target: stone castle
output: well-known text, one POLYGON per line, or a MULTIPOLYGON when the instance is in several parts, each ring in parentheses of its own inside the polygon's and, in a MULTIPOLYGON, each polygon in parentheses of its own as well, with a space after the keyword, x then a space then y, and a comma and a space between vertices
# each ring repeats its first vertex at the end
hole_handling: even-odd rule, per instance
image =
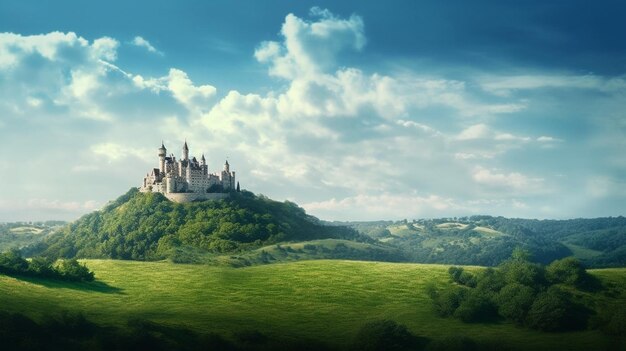
POLYGON ((167 150, 163 143, 158 150, 159 168, 154 168, 144 177, 142 186, 140 188, 140 192, 158 192, 164 194, 168 199, 178 202, 187 202, 195 200, 216 199, 228 197, 228 192, 239 189, 239 184, 235 182, 235 171, 231 172, 228 161, 225 162, 223 170, 218 174, 209 172, 204 153, 199 162, 195 157, 189 158, 189 150, 186 140, 182 150, 182 158, 177 161, 173 154, 167 155, 167 150))

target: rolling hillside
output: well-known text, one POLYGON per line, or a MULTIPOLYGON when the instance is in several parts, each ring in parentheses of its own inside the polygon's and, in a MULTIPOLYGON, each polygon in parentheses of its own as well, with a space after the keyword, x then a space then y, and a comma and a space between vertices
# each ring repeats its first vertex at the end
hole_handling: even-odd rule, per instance
POLYGON ((558 220, 532 220, 485 216, 473 216, 458 218, 426 219, 410 221, 342 222, 332 222, 336 225, 347 225, 376 240, 402 250, 409 260, 418 262, 485 265, 497 265, 509 256, 514 248, 521 247, 531 252, 535 261, 546 263, 568 256, 575 256, 590 267, 626 267, 626 218, 622 217, 586 219, 558 220))
MULTIPOLYGON (((468 337, 480 345, 494 349, 531 350, 597 350, 618 347, 620 340, 595 330, 563 333, 541 333, 502 322, 483 324, 465 324, 457 320, 437 317, 425 290, 430 281, 448 285, 448 266, 329 260, 307 261, 237 268, 196 265, 180 265, 164 262, 146 262, 111 260, 85 260, 86 264, 96 272, 97 281, 91 284, 54 282, 29 278, 25 279, 0 276, 0 311, 23 314, 35 321, 67 311, 84 315, 86 319, 100 325, 123 328, 140 320, 156 327, 163 338, 190 335, 179 331, 171 335, 164 332, 181 328, 193 333, 219 335, 231 345, 250 350, 269 350, 291 346, 295 349, 348 349, 364 323, 388 318, 407 326, 412 333, 433 343, 456 336, 468 337)), ((601 293, 582 296, 600 307, 610 299, 622 306, 626 303, 626 269, 604 269, 591 272, 610 287, 610 295, 601 293)))

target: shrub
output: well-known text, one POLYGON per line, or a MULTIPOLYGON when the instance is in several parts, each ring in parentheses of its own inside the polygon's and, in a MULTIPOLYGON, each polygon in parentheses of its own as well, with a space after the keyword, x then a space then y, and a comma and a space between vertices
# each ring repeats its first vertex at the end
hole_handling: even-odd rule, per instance
POLYGON ((58 263, 56 268, 59 273, 63 279, 71 281, 94 281, 94 273, 90 271, 84 264, 80 264, 76 259, 68 259, 66 260, 62 260, 58 263))
POLYGON ((467 286, 472 287, 476 287, 476 280, 475 276, 470 273, 465 271, 462 267, 453 267, 455 266, 449 268, 448 272, 454 282, 467 286))
POLYGON ((477 290, 471 290, 461 302, 453 315, 464 322, 485 322, 497 319, 497 309, 493 302, 479 291, 477 290))
POLYGON ((589 312, 584 306, 578 305, 572 302, 568 294, 554 285, 546 291, 539 294, 532 305, 528 313, 526 320, 527 325, 532 328, 544 331, 552 331, 575 330, 586 327, 586 322, 588 318, 589 312))
POLYGON ((453 315, 465 297, 467 290, 466 288, 454 287, 450 287, 439 291, 437 291, 432 294, 433 301, 436 313, 441 316, 445 317, 453 315))
POLYGON ((28 268, 28 262, 22 258, 19 250, 13 249, 4 253, 0 254, 0 272, 9 273, 21 273, 25 272, 28 268))
POLYGON ((584 287, 592 279, 586 271, 580 261, 572 257, 568 257, 563 259, 552 262, 546 269, 546 277, 548 281, 555 284, 560 283, 577 287, 584 287))
POLYGON ((397 323, 391 320, 380 320, 367 323, 361 328, 357 334, 353 345, 355 350, 370 351, 387 350, 391 351, 400 350, 415 350, 419 343, 417 338, 409 332, 406 326, 397 323))
POLYGON ((502 288, 495 298, 498 305, 498 310, 500 315, 517 323, 522 324, 535 298, 535 291, 531 287, 516 283, 511 283, 502 288))

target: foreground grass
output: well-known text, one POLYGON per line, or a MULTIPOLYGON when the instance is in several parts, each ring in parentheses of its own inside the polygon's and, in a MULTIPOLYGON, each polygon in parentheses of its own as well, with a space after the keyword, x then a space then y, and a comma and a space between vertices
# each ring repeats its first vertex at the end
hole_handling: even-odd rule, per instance
MULTIPOLYGON (((62 311, 82 312, 89 320, 105 325, 123 326, 130 319, 140 318, 171 326, 188 328, 202 333, 213 332, 229 337, 238 332, 257 330, 271 338, 292 340, 315 339, 339 347, 349 346, 361 325, 371 320, 390 319, 406 325, 416 335, 437 339, 453 335, 469 337, 477 341, 530 350, 589 350, 606 349, 615 341, 597 331, 550 334, 523 329, 508 323, 484 324, 465 324, 457 320, 440 318, 435 315, 424 289, 429 281, 448 282, 447 265, 432 265, 328 260, 295 262, 238 268, 197 265, 181 265, 163 262, 144 262, 101 260, 86 260, 87 265, 96 273, 97 282, 93 284, 56 282, 34 279, 23 279, 0 276, 0 309, 9 312, 19 312, 35 318, 62 311)), ((626 269, 607 269, 591 271, 612 287, 613 297, 626 301, 626 269)), ((586 297, 600 301, 606 297, 600 293, 586 297)))

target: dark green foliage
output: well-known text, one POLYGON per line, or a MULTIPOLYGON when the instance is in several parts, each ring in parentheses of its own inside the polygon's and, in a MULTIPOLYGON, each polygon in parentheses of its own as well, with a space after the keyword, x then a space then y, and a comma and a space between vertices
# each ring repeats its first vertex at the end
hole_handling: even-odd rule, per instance
POLYGON ((510 283, 502 288, 498 293, 495 300, 498 307, 498 311, 500 315, 519 324, 522 324, 526 318, 527 313, 533 303, 535 296, 535 290, 528 286, 517 283, 510 283))
POLYGON ((423 219, 411 222, 400 221, 352 222, 344 223, 375 239, 384 238, 386 243, 393 245, 405 251, 411 260, 417 262, 491 266, 495 266, 509 258, 516 247, 524 247, 532 256, 534 261, 544 264, 576 254, 580 254, 580 258, 587 267, 622 267, 626 265, 626 218, 621 216, 604 218, 563 220, 536 220, 483 216, 474 216, 459 218, 423 219), (493 235, 482 233, 480 227, 487 228, 502 233, 493 235), (451 222, 459 224, 442 228, 437 225, 451 222), (574 252, 577 246, 581 249, 581 253, 574 252), (387 229, 394 226, 393 235, 387 229), (598 252, 587 252, 594 249, 598 252))
POLYGON ((556 260, 546 267, 546 277, 548 281, 554 284, 560 283, 581 288, 590 284, 592 278, 586 271, 580 261, 572 257, 568 257, 560 260, 556 260))
POLYGON ((455 310, 453 316, 467 323, 476 322, 489 322, 497 319, 498 315, 496 306, 489 297, 485 296, 479 289, 473 289, 466 293, 461 301, 457 309, 455 310))
POLYGON ((517 258, 511 258, 500 265, 500 271, 502 272, 505 282, 509 284, 512 283, 517 283, 529 286, 540 286, 545 285, 544 270, 543 266, 539 264, 530 262, 526 260, 517 258))
POLYGON ((356 336, 353 346, 354 350, 365 351, 388 351, 418 350, 423 348, 426 340, 415 336, 408 330, 406 326, 397 323, 391 320, 380 320, 367 323, 360 329, 356 336))
POLYGON ((126 194, 109 204, 102 210, 86 215, 45 240, 43 246, 31 251, 50 257, 106 258, 144 260, 153 260, 167 258, 180 262, 194 262, 196 256, 211 252, 215 253, 236 252, 284 241, 300 241, 327 238, 369 240, 348 227, 321 225, 317 219, 306 214, 303 209, 291 202, 278 202, 244 191, 231 193, 229 198, 223 200, 196 202, 182 204, 171 202, 159 193, 140 193, 134 188, 126 194))
POLYGON ((476 278, 470 273, 466 271, 461 267, 454 266, 449 268, 448 272, 450 275, 453 281, 459 284, 464 285, 470 287, 476 287, 476 278))
POLYGON ((90 271, 85 265, 80 263, 74 259, 68 260, 61 260, 54 264, 53 260, 43 257, 35 257, 28 261, 21 257, 21 253, 17 250, 11 250, 0 255, 0 273, 11 275, 16 275, 56 279, 70 281, 94 281, 94 273, 90 271))
POLYGON ((453 336, 449 337, 432 341, 428 346, 427 350, 430 351, 477 351, 482 349, 470 338, 466 337, 453 336))
POLYGON ((497 270, 490 267, 480 272, 476 279, 477 283, 476 285, 477 289, 488 295, 493 295, 499 291, 504 287, 506 283, 504 277, 504 275, 501 270, 497 270))
POLYGON ((452 316, 465 298, 467 294, 467 289, 459 287, 449 287, 451 288, 444 289, 440 291, 430 288, 428 292, 429 295, 433 300, 434 307, 435 311, 439 316, 444 317, 452 316))
POLYGON ((13 274, 27 272, 29 264, 25 259, 21 257, 20 251, 16 249, 13 249, 1 254, 0 255, 0 273, 13 274))
MULTIPOLYGON (((465 322, 483 322, 496 321, 499 315, 518 324, 544 331, 578 330, 585 328, 591 312, 586 306, 574 301, 571 295, 553 284, 569 283, 574 287, 578 279, 588 275, 577 261, 568 259, 557 262, 547 271, 542 265, 530 262, 528 253, 523 250, 514 250, 512 257, 504 262, 496 269, 487 269, 472 278, 473 289, 470 284, 464 284, 467 288, 452 285, 444 289, 438 289, 432 285, 428 286, 427 292, 433 301, 433 306, 440 316, 453 316, 465 322), (545 279, 546 272, 553 274, 555 278, 545 279)), ((461 267, 450 267, 449 272, 453 281, 461 283, 464 271, 461 267)), ((608 324, 608 320, 603 323, 608 324)))
POLYGON ((63 279, 70 281, 94 281, 94 273, 90 271, 84 264, 80 264, 76 259, 66 259, 60 261, 56 268, 56 269, 63 279))
POLYGON ((538 294, 529 311, 526 319, 526 323, 530 328, 546 331, 576 330, 585 328, 588 312, 583 308, 573 303, 569 294, 554 286, 545 291, 538 294))
POLYGON ((0 344, 3 350, 127 350, 230 350, 238 350, 234 344, 215 334, 201 335, 186 329, 159 325, 145 320, 130 320, 125 328, 107 327, 102 327, 92 323, 81 314, 63 313, 59 316, 45 316, 43 322, 38 322, 20 314, 10 314, 0 311, 0 344))
POLYGON ((625 337, 626 335, 626 308, 621 304, 617 304, 613 305, 607 306, 601 310, 595 318, 595 322, 596 326, 600 328, 603 332, 607 334, 616 336, 625 337))

